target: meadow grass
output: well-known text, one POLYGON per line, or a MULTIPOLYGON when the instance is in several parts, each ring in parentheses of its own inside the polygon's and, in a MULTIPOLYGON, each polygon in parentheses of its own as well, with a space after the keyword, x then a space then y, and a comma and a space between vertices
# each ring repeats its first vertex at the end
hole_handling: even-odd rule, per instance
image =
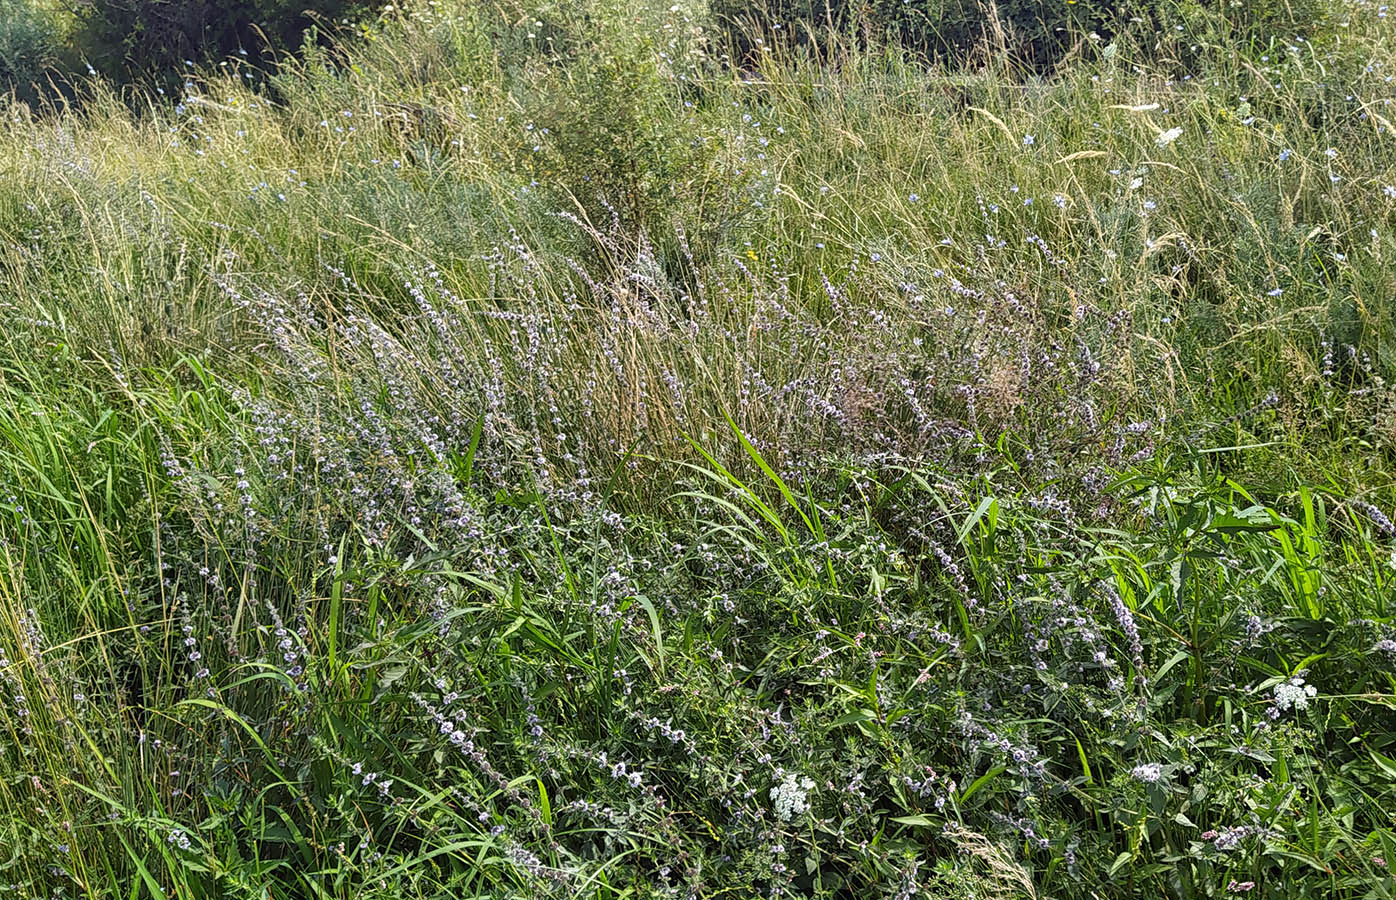
POLYGON ((188 72, 182 97, 84 83, 79 101, 54 109, 0 108, 0 799, 0 887, 17 896, 226 897, 1392 897, 1396 787, 1396 509, 1391 256, 1396 250, 1392 21, 1378 4, 1349 3, 1270 46, 1240 45, 1225 14, 1179 3, 1164 30, 1089 37, 1051 74, 1027 74, 1006 61, 952 67, 833 35, 819 52, 770 39, 733 61, 695 2, 413 4, 269 72, 240 61, 188 72))

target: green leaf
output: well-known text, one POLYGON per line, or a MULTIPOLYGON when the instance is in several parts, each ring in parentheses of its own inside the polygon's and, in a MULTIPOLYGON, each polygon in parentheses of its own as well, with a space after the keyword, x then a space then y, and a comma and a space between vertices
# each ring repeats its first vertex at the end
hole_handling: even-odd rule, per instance
POLYGON ((1289 851, 1272 847, 1265 851, 1266 855, 1296 860, 1308 866, 1325 875, 1331 874, 1332 870, 1320 860, 1303 853, 1295 851, 1289 851))
POLYGON ((1370 750, 1369 753, 1376 765, 1391 779, 1396 780, 1396 759, 1385 756, 1374 750, 1370 750))
POLYGON ((759 515, 771 525, 786 544, 790 543, 789 533, 778 514, 773 510, 744 482, 719 463, 704 447, 691 437, 687 437, 688 441, 716 472, 693 466, 689 467, 711 478, 720 484, 737 488, 743 499, 753 507, 759 515))
POLYGON ((165 899, 167 895, 145 865, 143 860, 135 851, 122 833, 118 829, 115 833, 126 852, 153 898, 165 899))
MULTIPOLYGON (((992 496, 988 496, 982 499, 974 511, 965 521, 958 530, 958 538, 963 543, 971 530, 992 509, 996 514, 997 500, 992 496)), ((996 519, 996 515, 991 517, 991 522, 996 519)))
POLYGON ((544 824, 552 826, 552 812, 549 797, 545 786, 541 779, 535 779, 538 788, 541 814, 544 824))
POLYGON ((519 615, 514 620, 498 638, 501 643, 516 631, 525 625, 528 621, 527 616, 519 615))
POLYGON ((876 713, 870 710, 860 708, 852 712, 839 717, 831 723, 830 729, 846 725, 866 722, 877 718, 876 713))
POLYGON ((665 651, 661 626, 654 603, 647 597, 639 596, 637 601, 647 613, 651 623, 656 647, 658 670, 662 676, 665 670, 665 651))
POLYGON ((1093 774, 1088 762, 1087 755, 1079 739, 1072 736, 1078 752, 1078 756, 1082 766, 1083 773, 1087 783, 1093 783, 1093 774))
POLYGON ((967 788, 960 795, 959 800, 962 804, 996 777, 1007 769, 1003 766, 997 766, 978 778, 967 788))
POLYGON ((1191 655, 1185 650, 1179 650, 1168 659, 1157 671, 1153 676, 1151 681, 1156 684, 1161 682, 1164 675, 1180 662, 1188 659, 1191 655))
POLYGON ((817 537, 818 531, 801 505, 785 483, 748 439, 731 416, 724 409, 724 416, 746 452, 775 485, 782 496, 801 518, 811 534, 817 537))
POLYGON ((936 823, 928 817, 924 815, 910 815, 908 816, 891 817, 890 821, 900 824, 915 826, 923 826, 927 827, 934 826, 936 823))
POLYGON ((1245 532, 1262 532, 1275 530, 1281 527, 1278 522, 1244 518, 1228 514, 1223 514, 1213 517, 1206 530, 1219 532, 1227 534, 1235 534, 1245 532))
POLYGON ((343 574, 345 543, 347 535, 341 537, 335 561, 331 591, 327 639, 328 645, 327 661, 332 682, 338 680, 336 661, 342 607, 344 582, 343 574))
POLYGON ((468 485, 471 479, 475 457, 482 437, 485 414, 481 413, 477 418, 464 462, 464 483, 468 485))

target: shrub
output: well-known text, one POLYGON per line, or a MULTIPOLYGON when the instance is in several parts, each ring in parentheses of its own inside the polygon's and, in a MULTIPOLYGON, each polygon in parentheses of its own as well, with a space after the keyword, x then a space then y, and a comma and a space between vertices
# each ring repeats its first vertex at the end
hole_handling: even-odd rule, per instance
POLYGON ((694 104, 683 102, 692 85, 705 78, 709 60, 699 19, 679 5, 641 12, 602 1, 551 10, 504 6, 490 28, 490 44, 501 58, 514 60, 504 74, 509 92, 516 99, 518 132, 527 137, 518 147, 518 168, 563 195, 566 207, 575 199, 593 217, 608 220, 614 213, 629 225, 652 224, 701 174, 711 150, 702 140, 694 104), (667 43, 659 46, 657 35, 669 35, 667 43))
POLYGON ((108 75, 125 78, 174 71, 186 61, 217 59, 239 53, 299 47, 304 31, 318 22, 357 16, 372 7, 362 0, 234 0, 228 3, 205 0, 94 0, 78 10, 75 49, 108 75))
POLYGON ((629 222, 643 222, 655 216, 691 178, 693 167, 699 164, 699 153, 692 137, 683 133, 683 121, 658 109, 672 101, 651 60, 632 53, 569 66, 567 78, 544 96, 535 112, 553 137, 545 152, 545 164, 560 184, 594 214, 605 214, 602 202, 612 204, 629 222))
POLYGON ((46 72, 58 59, 59 31, 52 17, 35 8, 26 0, 0 0, 0 90, 15 92, 21 99, 32 100, 37 97, 36 86, 46 72))
MULTIPOLYGON (((1104 37, 1132 28, 1142 35, 1164 34, 1182 23, 1192 43, 1247 48, 1293 37, 1296 30, 1308 31, 1328 20, 1328 7, 1313 0, 1207 4, 1186 0, 1083 0, 1073 3, 1042 4, 1023 0, 764 0, 758 6, 737 0, 713 0, 713 13, 740 54, 749 53, 757 35, 785 33, 792 41, 824 43, 832 33, 843 33, 864 41, 888 39, 929 56, 960 59, 980 45, 1003 48, 1016 60, 1040 72, 1051 68, 1093 31, 1104 37)), ((1167 45, 1152 41, 1156 50, 1167 45)))

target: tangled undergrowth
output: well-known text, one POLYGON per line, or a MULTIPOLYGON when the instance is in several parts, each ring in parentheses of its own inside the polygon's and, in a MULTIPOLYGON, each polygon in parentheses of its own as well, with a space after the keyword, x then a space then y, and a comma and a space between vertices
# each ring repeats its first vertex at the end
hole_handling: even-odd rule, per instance
POLYGON ((1396 767, 1396 543, 1390 339, 1396 167, 1388 112, 1393 35, 1384 7, 1347 3, 1333 29, 1262 48, 1209 44, 1225 20, 1091 41, 1050 81, 929 67, 883 49, 818 61, 772 46, 754 72, 726 67, 700 6, 593 3, 581 13, 542 3, 410 6, 336 48, 270 73, 235 65, 190 75, 182 98, 152 96, 137 113, 95 83, 83 107, 40 115, 11 103, 0 140, 0 554, 0 887, 17 896, 232 897, 1390 897, 1396 767))

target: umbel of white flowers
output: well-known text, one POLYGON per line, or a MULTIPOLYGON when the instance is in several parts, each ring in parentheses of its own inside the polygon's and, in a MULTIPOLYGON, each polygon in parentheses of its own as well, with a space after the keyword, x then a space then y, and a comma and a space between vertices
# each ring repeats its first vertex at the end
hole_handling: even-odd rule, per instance
POLYGON ((1314 685, 1306 684, 1302 673, 1297 673, 1288 680, 1274 686, 1274 701, 1276 709, 1282 711, 1292 708, 1297 712, 1306 709, 1310 699, 1317 695, 1317 689, 1314 685))
POLYGON ((773 787, 770 792, 774 812, 781 821, 788 821, 809 810, 808 793, 814 786, 813 780, 808 777, 798 779, 794 773, 790 773, 785 776, 784 781, 773 787))

